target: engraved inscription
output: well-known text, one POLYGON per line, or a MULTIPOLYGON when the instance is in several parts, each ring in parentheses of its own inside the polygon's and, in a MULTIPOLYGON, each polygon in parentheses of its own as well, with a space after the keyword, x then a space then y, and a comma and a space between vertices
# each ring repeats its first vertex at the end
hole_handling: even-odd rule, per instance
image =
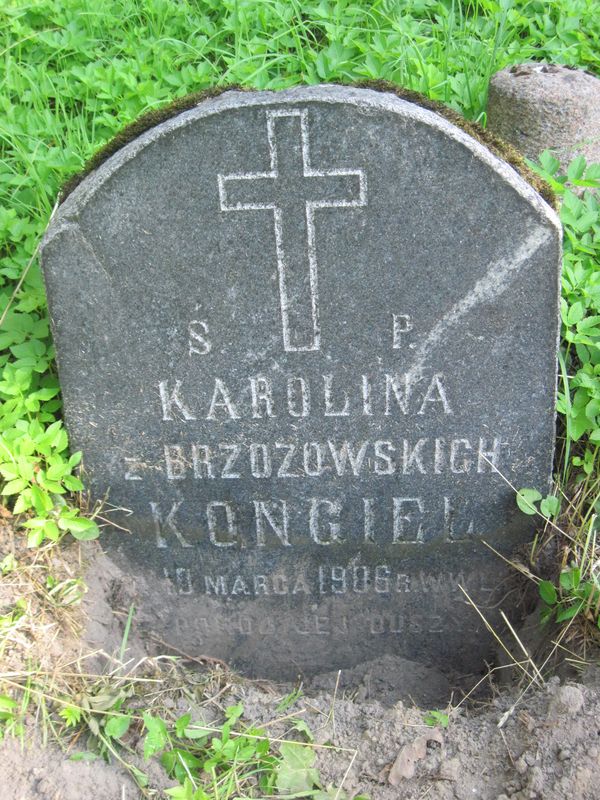
POLYGON ((509 444, 500 437, 479 437, 471 439, 461 436, 453 438, 442 437, 413 439, 403 438, 355 441, 343 440, 274 442, 226 442, 179 444, 164 444, 164 472, 169 482, 191 478, 196 480, 283 479, 317 478, 328 475, 336 477, 368 477, 382 478, 398 475, 486 475, 502 469, 509 454, 509 444))
POLYGON ((317 545, 319 549, 335 549, 348 544, 355 546, 375 544, 401 548, 406 545, 420 546, 434 540, 453 542, 470 539, 476 531, 467 506, 462 500, 443 496, 431 502, 417 496, 396 496, 387 499, 369 498, 356 499, 342 496, 315 496, 302 499, 261 496, 240 503, 232 500, 208 499, 203 502, 185 503, 179 500, 170 504, 150 503, 150 512, 154 524, 157 548, 197 547, 207 544, 219 549, 241 549, 254 548, 285 549, 295 546, 317 545), (183 535, 184 520, 189 524, 190 515, 193 519, 193 534, 183 535))
MULTIPOLYGON (((230 575, 206 572, 178 566, 163 569, 165 577, 171 580, 178 594, 200 593, 216 597, 259 597, 300 596, 331 597, 359 595, 390 596, 408 599, 415 595, 426 595, 431 598, 458 591, 458 585, 466 586, 469 582, 463 572, 452 576, 442 575, 438 576, 422 572, 413 574, 394 568, 389 562, 371 565, 361 564, 335 564, 321 565, 308 570, 280 571, 272 573, 252 571, 230 575)), ((491 592, 484 587, 480 587, 482 591, 491 592)))
POLYGON ((209 338, 209 328, 206 320, 191 320, 188 326, 188 351, 190 356, 197 355, 206 355, 212 351, 212 344, 209 338))
POLYGON ((303 376, 273 377, 259 375, 242 378, 236 389, 230 380, 219 377, 210 378, 193 393, 182 379, 172 378, 160 382, 158 388, 163 421, 179 420, 188 422, 201 419, 218 422, 241 419, 264 420, 280 416, 298 418, 319 416, 324 418, 384 416, 389 417, 415 414, 423 416, 438 413, 451 416, 453 411, 444 373, 414 376, 404 373, 388 373, 375 377, 363 374, 351 380, 338 378, 331 372, 312 379, 303 376))
POLYGON ((413 326, 411 316, 407 314, 392 314, 392 349, 401 349, 403 345, 402 335, 410 333, 413 329, 413 326))
POLYGON ((365 172, 360 169, 325 169, 313 167, 311 163, 308 110, 287 109, 266 111, 267 134, 271 167, 268 171, 218 175, 220 206, 222 212, 271 210, 274 218, 275 241, 284 350, 290 352, 320 350, 320 331, 315 211, 326 208, 359 208, 367 204, 367 184, 365 172))

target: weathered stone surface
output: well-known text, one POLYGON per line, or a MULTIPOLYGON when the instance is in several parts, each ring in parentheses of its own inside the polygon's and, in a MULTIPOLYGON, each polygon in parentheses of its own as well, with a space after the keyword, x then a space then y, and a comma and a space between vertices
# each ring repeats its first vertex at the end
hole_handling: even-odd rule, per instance
POLYGON ((547 149, 554 151, 565 171, 572 157, 582 154, 591 163, 600 163, 600 80, 584 71, 547 63, 528 63, 505 68, 491 78, 487 115, 487 128, 513 144, 530 159, 537 159, 541 152, 547 149))
POLYGON ((44 240, 43 260, 69 428, 75 448, 82 449, 91 492, 121 510, 108 515, 131 533, 114 530, 104 538, 113 558, 130 570, 140 606, 138 621, 188 652, 221 656, 254 673, 291 674, 348 666, 390 652, 415 660, 472 669, 489 650, 489 638, 458 588, 460 583, 479 604, 489 605, 504 567, 481 540, 507 552, 530 536, 531 520, 518 513, 509 484, 547 489, 552 463, 560 235, 555 214, 513 170, 444 119, 390 95, 359 89, 324 86, 273 93, 226 93, 144 133, 103 164, 64 201, 44 240))

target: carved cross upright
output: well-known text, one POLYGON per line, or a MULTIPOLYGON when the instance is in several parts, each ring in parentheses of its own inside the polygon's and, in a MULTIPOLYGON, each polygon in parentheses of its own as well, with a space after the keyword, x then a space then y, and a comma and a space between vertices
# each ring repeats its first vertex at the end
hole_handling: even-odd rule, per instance
POLYGON ((270 171, 262 172, 218 175, 220 206, 222 212, 265 210, 273 211, 284 350, 289 351, 315 351, 320 349, 320 333, 317 258, 315 235, 315 210, 322 208, 357 208, 367 205, 366 177, 363 170, 317 169, 311 166, 307 109, 267 110, 267 131, 270 159, 270 171))

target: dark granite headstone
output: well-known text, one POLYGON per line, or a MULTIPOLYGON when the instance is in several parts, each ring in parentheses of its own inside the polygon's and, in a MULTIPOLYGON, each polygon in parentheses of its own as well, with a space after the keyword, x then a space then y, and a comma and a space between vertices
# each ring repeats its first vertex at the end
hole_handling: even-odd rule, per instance
POLYGON ((506 553, 531 535, 531 520, 517 511, 511 486, 547 489, 553 452, 560 234, 557 216, 511 168, 447 120, 391 95, 362 89, 323 86, 272 93, 227 92, 143 133, 97 169, 63 202, 43 242, 43 261, 72 447, 83 450, 87 480, 95 498, 108 496, 107 514, 123 528, 106 533, 103 543, 138 585, 141 623, 186 651, 212 654, 254 673, 286 675, 347 666, 387 653, 470 670, 490 648, 482 625, 460 591, 459 584, 484 608, 490 606, 504 566, 481 540, 506 553))

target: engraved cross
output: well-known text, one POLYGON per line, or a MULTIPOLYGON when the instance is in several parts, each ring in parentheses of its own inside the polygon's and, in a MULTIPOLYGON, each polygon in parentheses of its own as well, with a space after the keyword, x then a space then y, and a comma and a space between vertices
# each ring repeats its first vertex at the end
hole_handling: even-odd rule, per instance
POLYGON ((267 110, 267 132, 271 169, 265 172, 218 175, 220 206, 222 212, 265 210, 273 211, 284 350, 289 351, 315 351, 320 349, 320 334, 315 211, 322 208, 359 208, 367 204, 366 176, 363 170, 317 169, 311 166, 307 110, 267 110))

